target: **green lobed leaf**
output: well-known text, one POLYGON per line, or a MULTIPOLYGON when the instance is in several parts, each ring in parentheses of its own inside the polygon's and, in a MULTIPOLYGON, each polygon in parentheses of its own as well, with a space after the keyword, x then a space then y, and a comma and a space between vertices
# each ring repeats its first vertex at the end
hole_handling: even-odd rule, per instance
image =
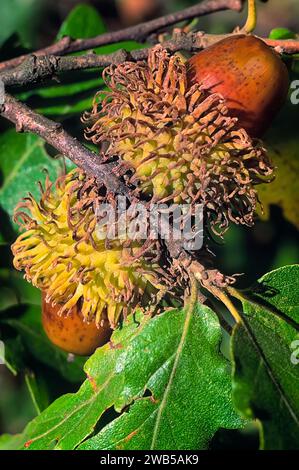
POLYGON ((299 264, 278 269, 269 273, 260 279, 257 286, 243 300, 244 316, 244 325, 238 325, 235 329, 232 342, 232 349, 235 363, 234 378, 234 401, 238 409, 243 413, 246 418, 255 418, 261 421, 261 447, 265 449, 299 449, 299 365, 292 360, 292 347, 299 338, 299 264))
POLYGON ((233 408, 231 400, 231 385, 229 364, 220 353, 221 329, 216 315, 207 307, 198 306, 194 311, 187 313, 183 310, 173 310, 152 318, 141 317, 139 325, 131 318, 121 330, 117 330, 112 337, 113 347, 109 344, 99 348, 86 364, 85 369, 88 378, 77 393, 62 396, 27 426, 22 435, 13 438, 15 447, 33 449, 75 449, 81 444, 80 449, 191 449, 206 448, 215 432, 220 428, 237 428, 244 424, 233 408), (114 408, 120 415, 107 425, 107 414, 114 408), (87 440, 97 428, 97 435, 87 440))

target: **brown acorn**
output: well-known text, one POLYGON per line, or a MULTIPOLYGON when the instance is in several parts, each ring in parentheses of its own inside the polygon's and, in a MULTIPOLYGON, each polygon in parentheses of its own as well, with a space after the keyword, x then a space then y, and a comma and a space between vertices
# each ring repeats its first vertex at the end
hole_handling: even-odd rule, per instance
POLYGON ((93 322, 87 323, 80 311, 78 304, 70 310, 67 315, 57 315, 60 309, 59 305, 52 306, 51 304, 46 302, 46 293, 42 294, 42 322, 45 332, 52 343, 67 352, 82 356, 90 355, 99 347, 105 344, 109 339, 112 332, 108 320, 103 321, 102 326, 98 326, 93 322))
POLYGON ((225 100, 230 116, 239 118, 239 124, 248 132, 251 137, 260 137, 267 129, 286 99, 289 85, 289 78, 287 69, 277 53, 262 41, 254 36, 237 35, 220 41, 193 56, 187 63, 189 84, 200 83, 212 93, 219 93, 225 100))

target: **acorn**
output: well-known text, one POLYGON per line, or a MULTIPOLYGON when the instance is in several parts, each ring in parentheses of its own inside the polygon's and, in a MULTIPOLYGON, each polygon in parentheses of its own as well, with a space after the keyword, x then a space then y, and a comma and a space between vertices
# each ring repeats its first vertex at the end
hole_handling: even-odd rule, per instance
POLYGON ((119 165, 127 170, 127 180, 141 196, 154 203, 160 203, 203 204, 205 220, 214 231, 223 233, 228 227, 230 222, 251 226, 258 200, 255 185, 268 181, 272 173, 272 167, 262 143, 258 141, 254 141, 240 125, 237 118, 229 116, 227 107, 221 95, 203 89, 200 83, 188 84, 187 68, 179 54, 170 55, 160 44, 150 50, 147 61, 127 62, 117 65, 112 65, 104 70, 103 77, 108 88, 106 95, 101 91, 95 96, 92 111, 84 114, 83 121, 87 124, 85 136, 99 147, 102 158, 107 160, 119 157, 119 165))
POLYGON ((12 246, 13 262, 16 269, 25 272, 25 279, 47 294, 44 301, 56 308, 60 316, 71 317, 80 302, 80 314, 86 322, 94 322, 97 327, 105 327, 107 318, 112 329, 116 328, 121 320, 125 319, 127 315, 154 303, 157 295, 162 286, 164 272, 157 260, 157 253, 154 248, 146 249, 141 241, 107 237, 108 222, 99 227, 96 209, 102 201, 101 190, 97 182, 78 169, 58 178, 54 185, 47 176, 45 188, 41 187, 41 196, 38 201, 30 194, 17 206, 14 220, 24 229, 12 246))
POLYGON ((53 306, 50 302, 46 302, 46 293, 42 293, 42 323, 46 334, 52 343, 61 349, 69 353, 82 356, 91 355, 96 349, 109 341, 112 331, 107 319, 104 320, 101 326, 94 323, 96 322, 86 322, 82 314, 79 303, 70 309, 67 315, 59 315, 60 308, 59 304, 53 306))
POLYGON ((239 125, 245 129, 251 137, 261 137, 271 124, 274 118, 286 100, 289 86, 288 70, 278 54, 261 40, 253 36, 241 35, 237 35, 223 39, 204 50, 192 56, 187 62, 189 87, 198 82, 203 88, 211 93, 218 93, 224 98, 230 116, 239 118, 239 125))

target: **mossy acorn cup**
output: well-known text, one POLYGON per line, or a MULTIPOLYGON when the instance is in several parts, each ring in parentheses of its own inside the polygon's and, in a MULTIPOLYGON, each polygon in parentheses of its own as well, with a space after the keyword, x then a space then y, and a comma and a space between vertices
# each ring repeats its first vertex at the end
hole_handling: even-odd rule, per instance
POLYGON ((289 78, 287 68, 278 54, 261 40, 253 36, 237 35, 222 40, 191 57, 187 63, 189 81, 191 85, 195 83, 202 83, 203 87, 213 93, 218 93, 222 95, 232 117, 238 117, 240 126, 246 130, 251 137, 261 137, 271 124, 275 116, 286 100, 289 86, 289 78))
POLYGON ((61 349, 67 352, 82 356, 90 355, 99 347, 105 344, 110 338, 112 331, 110 328, 108 320, 101 326, 97 326, 94 321, 89 323, 85 321, 78 306, 73 307, 67 315, 57 315, 60 309, 60 305, 53 306, 45 301, 46 295, 43 292, 42 301, 42 321, 45 332, 52 343, 61 349))

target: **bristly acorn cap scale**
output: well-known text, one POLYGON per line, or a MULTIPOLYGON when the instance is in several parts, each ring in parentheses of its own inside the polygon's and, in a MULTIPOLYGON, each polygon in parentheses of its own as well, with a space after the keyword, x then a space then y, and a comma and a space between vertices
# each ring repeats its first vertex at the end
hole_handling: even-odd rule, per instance
POLYGON ((203 203, 208 224, 216 231, 224 232, 231 222, 251 226, 258 198, 254 186, 259 183, 268 181, 272 173, 272 168, 261 142, 252 140, 244 129, 240 128, 237 118, 229 116, 224 100, 217 94, 208 94, 198 82, 188 89, 186 66, 178 55, 171 56, 161 46, 157 46, 150 51, 147 62, 126 62, 116 66, 112 65, 104 71, 103 77, 110 90, 103 101, 99 101, 96 94, 92 111, 84 115, 83 119, 87 125, 85 136, 101 147, 102 157, 108 159, 117 156, 133 174, 128 181, 137 185, 137 189, 155 202, 164 201, 179 203, 203 203))
MULTIPOLYGON (((107 316, 112 328, 116 327, 120 319, 138 308, 147 307, 150 303, 154 304, 158 291, 167 284, 167 273, 159 266, 157 254, 153 246, 144 247, 144 241, 110 240, 97 236, 95 206, 101 197, 97 192, 97 185, 79 170, 75 170, 58 179, 54 185, 47 179, 39 203, 30 195, 16 209, 15 220, 20 223, 25 230, 18 238, 12 247, 15 268, 24 271, 26 279, 45 293, 45 300, 58 308, 58 314, 67 315, 80 302, 82 314, 86 321, 95 321, 99 326, 107 316)), ((102 230, 108 230, 105 225, 102 230)))

